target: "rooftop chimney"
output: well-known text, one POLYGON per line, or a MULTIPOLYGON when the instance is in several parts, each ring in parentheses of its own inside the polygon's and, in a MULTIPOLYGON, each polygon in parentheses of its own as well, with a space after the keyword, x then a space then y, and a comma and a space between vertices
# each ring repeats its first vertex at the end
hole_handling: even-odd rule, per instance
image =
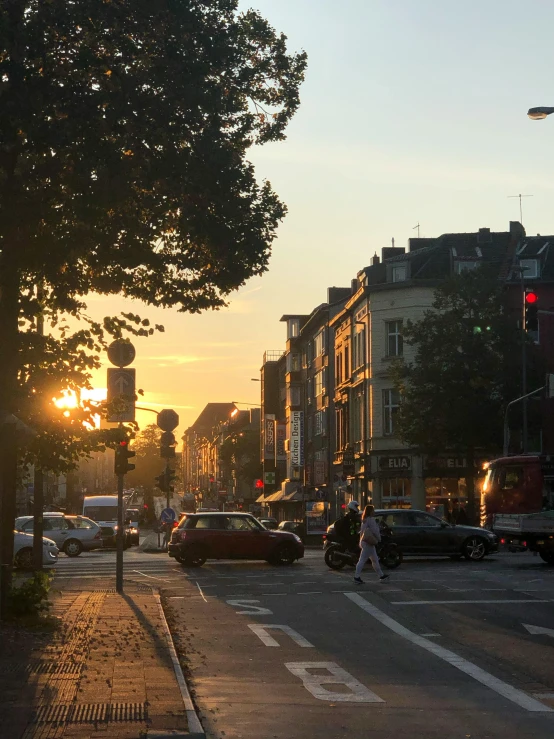
POLYGON ((488 244, 492 243, 490 228, 480 228, 477 238, 477 244, 488 244))
POLYGON ((375 252, 374 256, 371 261, 371 265, 374 266, 379 264, 380 262, 379 256, 375 252))

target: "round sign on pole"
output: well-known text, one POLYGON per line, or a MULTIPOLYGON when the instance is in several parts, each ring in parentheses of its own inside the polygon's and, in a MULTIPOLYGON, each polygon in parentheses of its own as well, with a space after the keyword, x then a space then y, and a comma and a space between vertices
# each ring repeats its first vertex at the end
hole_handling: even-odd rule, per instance
POLYGON ((168 432, 174 430, 178 426, 179 422, 179 417, 177 413, 172 409, 164 409, 158 413, 157 420, 157 426, 164 431, 168 432))
POLYGON ((135 358, 136 352, 134 345, 126 340, 119 339, 112 342, 109 346, 107 352, 109 361, 114 365, 118 367, 125 367, 131 364, 135 358))

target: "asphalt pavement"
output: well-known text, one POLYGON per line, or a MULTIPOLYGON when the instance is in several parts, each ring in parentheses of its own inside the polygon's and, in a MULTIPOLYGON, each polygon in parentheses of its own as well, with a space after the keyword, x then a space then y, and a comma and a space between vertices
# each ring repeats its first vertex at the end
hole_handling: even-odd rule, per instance
MULTIPOLYGON (((554 734, 554 569, 530 554, 501 554, 478 563, 409 559, 382 584, 369 568, 364 572, 365 586, 355 586, 351 567, 337 573, 326 569, 321 551, 313 550, 291 567, 272 567, 264 562, 210 561, 200 569, 184 568, 163 554, 147 554, 131 549, 125 552, 125 581, 160 586, 171 629, 208 736, 229 739, 297 739, 359 737, 396 738, 402 732, 428 739, 550 739, 554 734)), ((55 580, 72 589, 82 579, 109 587, 115 572, 115 553, 93 552, 72 560, 60 556, 55 580)))

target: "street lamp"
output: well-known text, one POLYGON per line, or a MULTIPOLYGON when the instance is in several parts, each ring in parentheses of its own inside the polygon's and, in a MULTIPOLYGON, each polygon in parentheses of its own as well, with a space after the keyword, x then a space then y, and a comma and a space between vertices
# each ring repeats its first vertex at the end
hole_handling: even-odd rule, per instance
POLYGON ((528 117, 533 120, 541 120, 545 118, 550 114, 554 113, 554 107, 547 107, 541 106, 539 107, 533 107, 528 110, 528 117))

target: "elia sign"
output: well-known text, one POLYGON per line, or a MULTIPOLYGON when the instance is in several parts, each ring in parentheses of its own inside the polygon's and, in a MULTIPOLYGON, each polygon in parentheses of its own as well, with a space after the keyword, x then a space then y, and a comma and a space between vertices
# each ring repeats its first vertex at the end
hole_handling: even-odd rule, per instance
POLYGON ((381 470, 386 471, 402 472, 411 470, 411 457, 407 456, 383 456, 379 458, 379 466, 381 470))
POLYGON ((264 460, 275 460, 275 415, 264 415, 264 460))

